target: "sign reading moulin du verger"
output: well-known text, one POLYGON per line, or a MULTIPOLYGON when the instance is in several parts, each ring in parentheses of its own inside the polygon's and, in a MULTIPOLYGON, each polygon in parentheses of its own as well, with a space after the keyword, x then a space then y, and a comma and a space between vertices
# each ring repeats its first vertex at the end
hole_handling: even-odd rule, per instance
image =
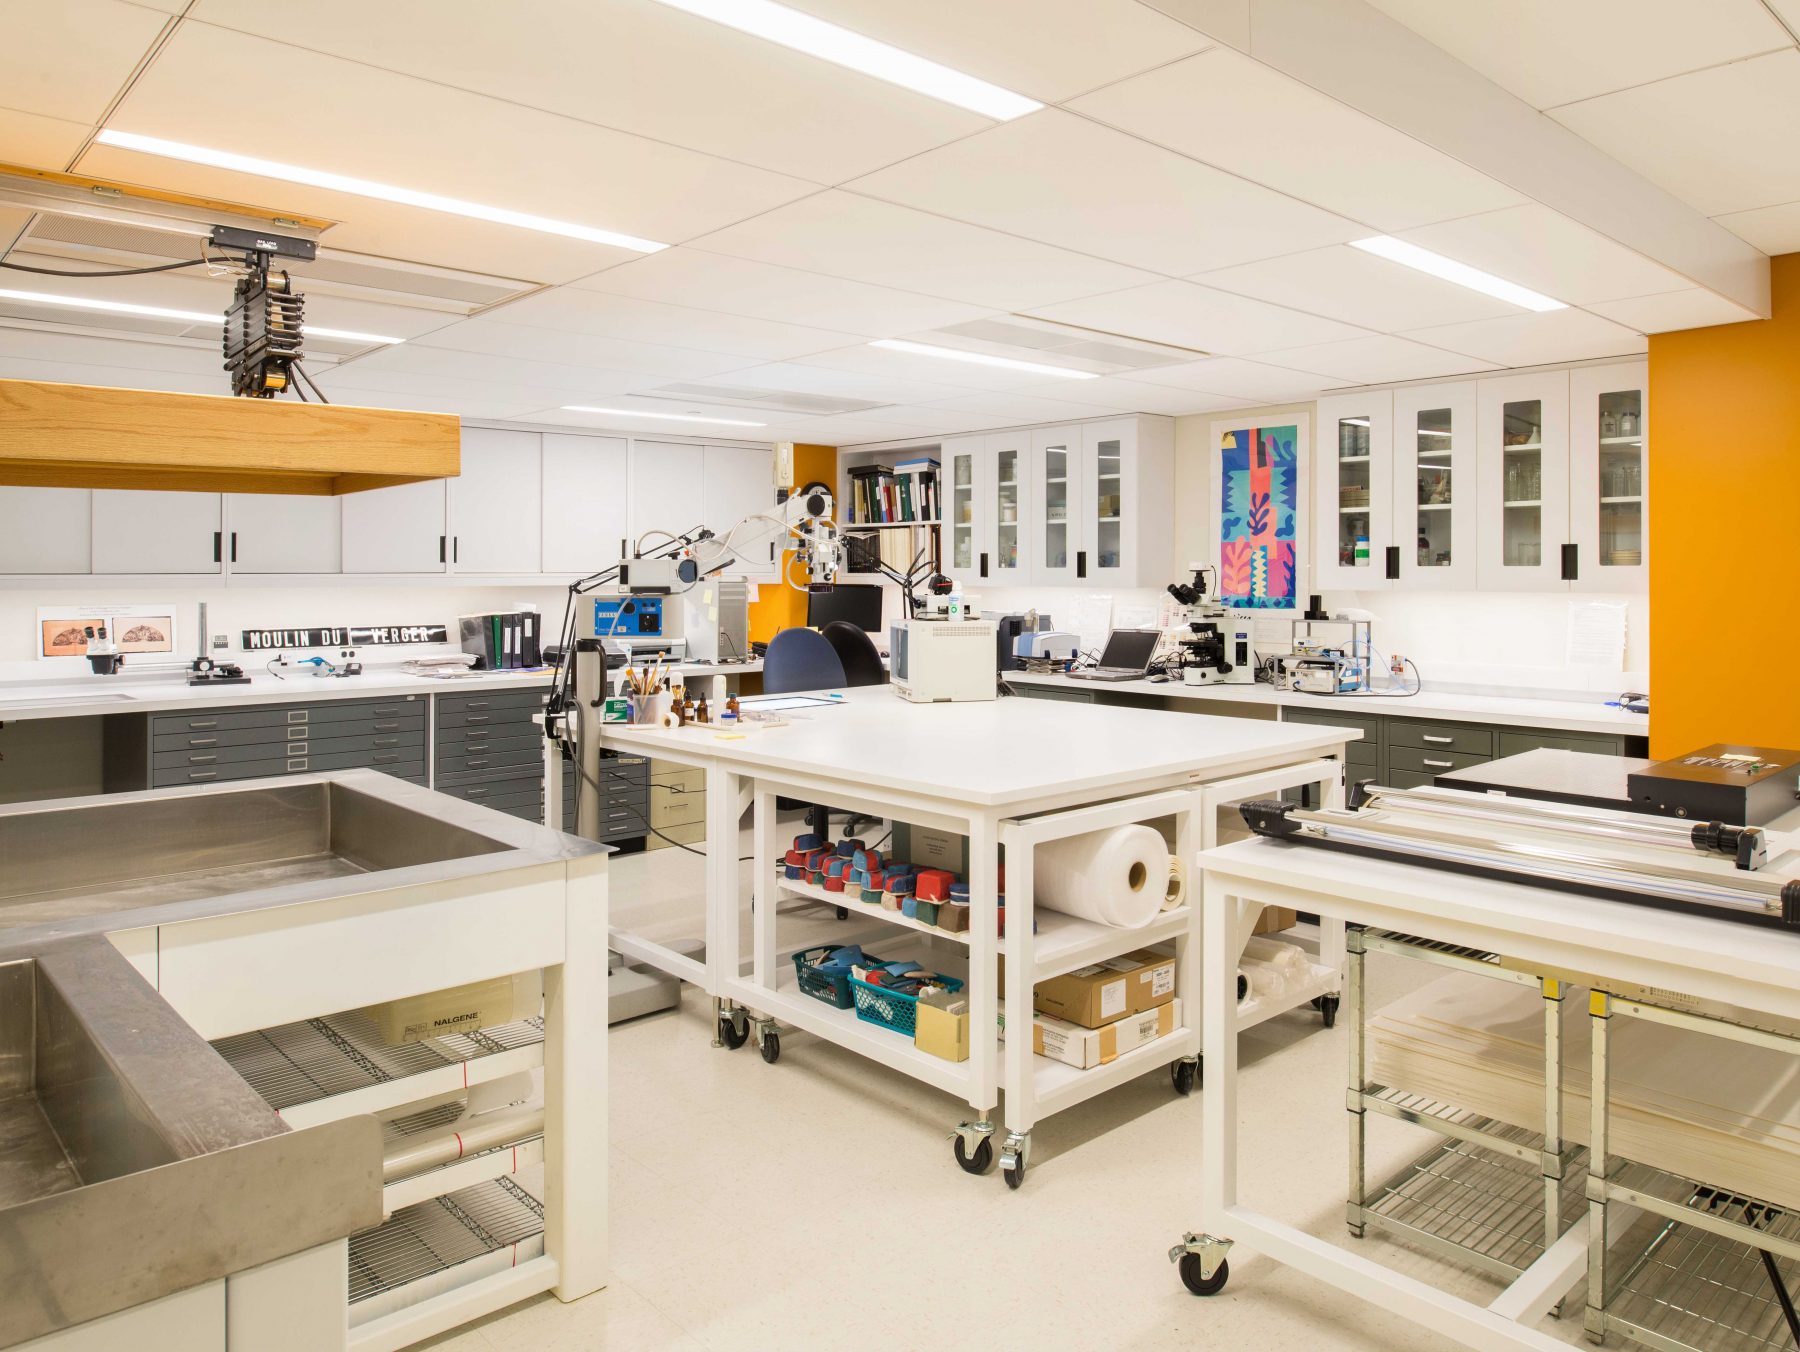
POLYGON ((385 626, 346 626, 244 630, 242 634, 242 650, 246 652, 335 647, 342 648, 413 644, 441 644, 449 642, 448 627, 442 624, 385 626))

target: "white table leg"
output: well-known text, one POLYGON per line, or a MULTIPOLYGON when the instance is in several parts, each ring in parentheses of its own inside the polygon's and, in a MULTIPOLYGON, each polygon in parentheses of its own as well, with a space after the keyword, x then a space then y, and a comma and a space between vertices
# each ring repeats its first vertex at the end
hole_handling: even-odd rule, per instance
POLYGON ((589 1294, 606 1284, 610 1260, 608 1218, 608 908, 606 859, 602 856, 570 862, 563 964, 545 969, 545 1253, 558 1264, 557 1296, 566 1302, 589 1294))
MULTIPOLYGON (((1007 1132, 1000 1159, 1007 1183, 1016 1188, 1022 1183, 1029 1160, 1030 1135, 1036 1120, 1033 1017, 1035 960, 1033 926, 1035 886, 1035 846, 1017 842, 1007 856, 1007 930, 1000 943, 1005 955, 1005 998, 1008 1026, 1004 1047, 1004 1078, 1007 1132)), ((972 1013, 972 1052, 978 1029, 996 1027, 994 1021, 974 1022, 980 1015, 972 1013)), ((991 973, 991 966, 971 966, 971 972, 991 973)))

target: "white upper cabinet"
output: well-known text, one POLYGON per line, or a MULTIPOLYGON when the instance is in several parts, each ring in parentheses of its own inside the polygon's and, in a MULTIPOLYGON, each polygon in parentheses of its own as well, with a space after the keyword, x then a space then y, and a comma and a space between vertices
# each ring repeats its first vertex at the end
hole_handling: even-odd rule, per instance
POLYGON ((1580 368, 1570 372, 1570 538, 1574 546, 1575 589, 1598 591, 1641 591, 1647 589, 1648 437, 1647 364, 1640 362, 1610 366, 1580 368))
POLYGON ((226 560, 234 574, 336 574, 342 571, 342 500, 336 497, 280 494, 227 494, 226 499, 226 560))
POLYGON ((1394 499, 1394 397, 1392 391, 1373 391, 1360 394, 1320 398, 1318 405, 1315 499, 1314 586, 1320 590, 1375 590, 1391 585, 1390 571, 1397 574, 1399 559, 1393 531, 1394 499))
POLYGON ((704 470, 704 447, 692 444, 633 439, 631 463, 631 529, 634 550, 639 539, 652 548, 660 537, 646 535, 653 530, 678 535, 700 525, 723 529, 703 519, 705 510, 701 481, 704 470))
POLYGON ((1480 380, 1480 583, 1483 588, 1502 590, 1565 590, 1577 571, 1574 544, 1570 534, 1569 493, 1568 372, 1555 370, 1480 380))
POLYGON ((630 531, 630 463, 626 438, 544 433, 542 448, 543 502, 543 569, 549 573, 590 574, 617 562, 623 556, 630 531))
POLYGON ((1080 473, 1082 429, 1078 424, 1038 429, 1031 434, 1029 499, 1034 512, 1030 536, 1030 581, 1036 585, 1070 585, 1076 580, 1083 517, 1078 500, 1085 477, 1080 473))
POLYGON ((1018 430, 989 434, 984 462, 987 480, 984 498, 992 506, 978 558, 977 580, 990 583, 1022 584, 1031 581, 1034 508, 1032 493, 1031 454, 1032 433, 1018 430))
POLYGON ((987 495, 986 438, 981 435, 948 438, 940 444, 940 485, 944 518, 941 540, 944 571, 953 578, 964 582, 978 578, 979 555, 983 549, 984 534, 992 513, 987 495))
POLYGON ((1147 417, 1116 419, 1082 426, 1078 505, 1081 529, 1076 561, 1076 583, 1123 587, 1162 587, 1179 572, 1172 554, 1174 515, 1173 420, 1147 417))
POLYGON ((539 573, 542 569, 542 516, 543 490, 539 433, 466 427, 462 437, 460 476, 449 482, 450 535, 449 564, 451 571, 468 574, 539 573))
POLYGON ((1395 576, 1397 589, 1474 589, 1480 576, 1478 486, 1478 390, 1473 382, 1405 388, 1393 392, 1393 480, 1391 544, 1398 567, 1384 566, 1383 572, 1395 576))
MULTIPOLYGON (((703 503, 705 524, 722 538, 745 518, 774 513, 773 451, 763 447, 708 445, 703 449, 703 503)), ((758 522, 745 525, 733 543, 738 552, 736 559, 721 575, 756 580, 775 580, 779 565, 779 546, 784 533, 772 522, 758 522)))
POLYGON ((0 487, 0 574, 86 574, 92 572, 92 493, 86 489, 0 487))
POLYGON ((447 571, 449 560, 445 480, 434 480, 344 495, 342 499, 343 571, 350 574, 441 574, 447 571))
POLYGON ((223 570, 225 555, 220 493, 96 490, 92 494, 93 571, 98 574, 218 574, 223 570))

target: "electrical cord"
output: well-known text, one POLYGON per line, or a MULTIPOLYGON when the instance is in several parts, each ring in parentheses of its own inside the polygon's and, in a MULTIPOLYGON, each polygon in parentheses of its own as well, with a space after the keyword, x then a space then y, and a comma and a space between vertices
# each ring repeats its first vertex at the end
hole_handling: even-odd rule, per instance
POLYGON ((145 275, 207 265, 210 260, 203 258, 194 259, 138 268, 91 271, 71 271, 0 261, 0 268, 39 275, 74 278, 91 277, 100 278, 145 275))
POLYGON ((331 402, 310 375, 300 363, 296 361, 292 365, 294 370, 305 382, 307 386, 311 388, 318 402, 327 404, 331 402))

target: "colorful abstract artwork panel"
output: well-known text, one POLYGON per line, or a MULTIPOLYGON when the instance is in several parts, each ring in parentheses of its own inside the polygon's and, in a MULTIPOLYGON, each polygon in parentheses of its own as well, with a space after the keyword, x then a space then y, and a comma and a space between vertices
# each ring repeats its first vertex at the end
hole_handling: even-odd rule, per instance
POLYGON ((1297 604, 1298 461, 1296 425, 1230 430, 1221 439, 1222 475, 1220 596, 1225 606, 1242 609, 1286 609, 1297 604))

